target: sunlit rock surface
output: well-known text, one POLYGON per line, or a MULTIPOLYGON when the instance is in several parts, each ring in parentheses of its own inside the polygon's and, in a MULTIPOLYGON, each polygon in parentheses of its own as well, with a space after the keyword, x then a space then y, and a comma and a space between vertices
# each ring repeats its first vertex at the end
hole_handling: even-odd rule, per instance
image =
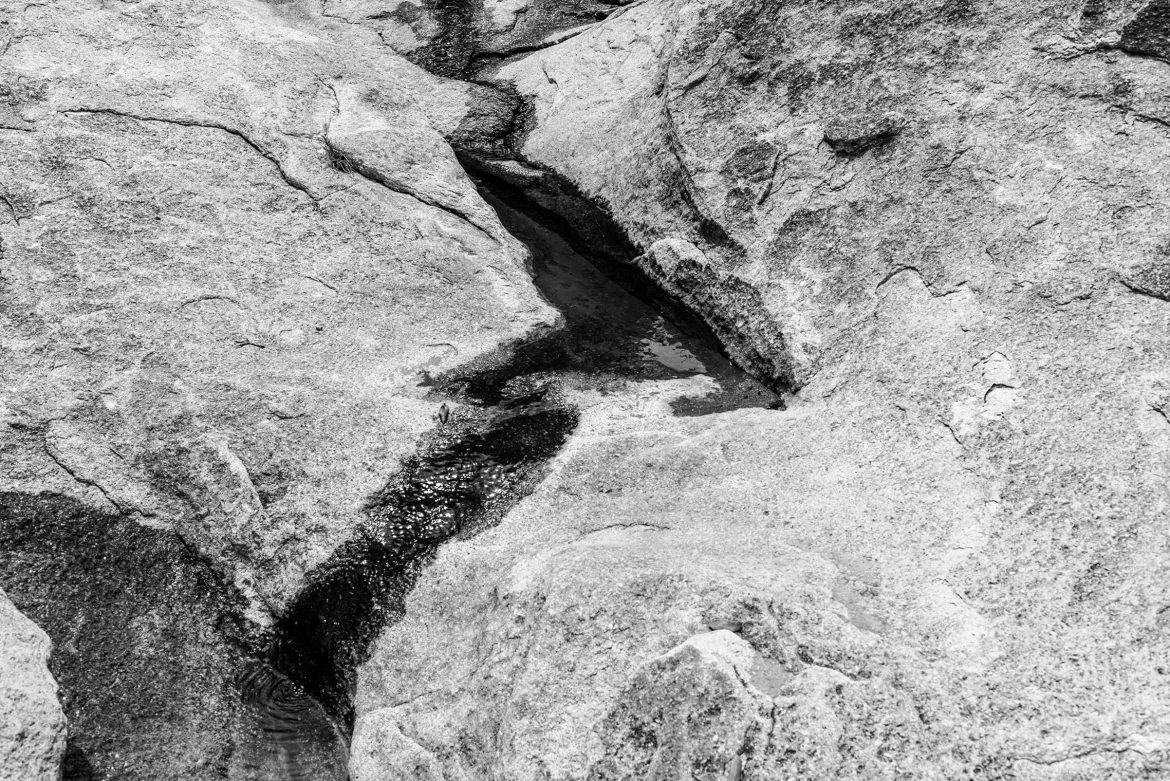
MULTIPOLYGON (((572 780, 853 778, 1156 779, 1170 774, 1168 503, 1170 366, 1166 151, 1170 146, 1170 32, 1164 0, 1019 3, 973 0, 863 4, 646 0, 619 7, 587 3, 159 2, 67 3, 5 5, 0 30, 0 317, 0 482, 33 542, 52 492, 55 541, 96 569, 158 551, 185 551, 180 576, 142 566, 89 591, 77 571, 48 630, 127 655, 184 645, 161 618, 188 615, 201 633, 228 614, 245 631, 279 618, 313 570, 355 534, 363 510, 435 422, 437 400, 417 384, 555 322, 527 275, 526 257, 464 175, 448 142, 485 171, 578 218, 587 199, 606 208, 637 250, 636 264, 711 325, 740 364, 794 391, 787 407, 678 418, 671 404, 713 386, 700 375, 565 391, 581 419, 538 487, 495 527, 442 547, 360 670, 349 770, 354 778, 572 780), (59 525, 97 518, 109 527, 99 556, 59 525), (113 639, 80 619, 105 609, 137 634, 113 639), (145 583, 126 602, 86 606, 122 582, 145 583)), ((183 659, 203 677, 179 680, 179 666, 149 668, 184 697, 206 692, 207 723, 223 724, 233 691, 210 657, 183 659)), ((167 772, 247 778, 246 756, 193 759, 167 751, 167 772)), ((62 599, 4 551, 25 600, 62 599)), ((241 651, 218 634, 208 644, 226 659, 241 651)), ((214 742, 192 719, 175 722, 214 742)), ((55 721, 37 739, 58 741, 55 721)))
POLYGON ((44 632, 15 608, 4 592, 0 589, 0 779, 7 781, 57 781, 61 776, 61 763, 65 751, 66 735, 65 718, 57 698, 57 685, 47 667, 51 641, 44 632))
MULTIPOLYGON (((435 127, 463 114, 461 88, 450 89, 384 47, 374 33, 317 16, 316 5, 149 1, 136 3, 62 2, 0 5, 0 528, 0 571, 12 600, 50 634, 71 729, 65 772, 71 779, 250 778, 248 736, 256 724, 235 725, 241 704, 234 678, 257 633, 285 608, 310 571, 353 535, 367 500, 395 473, 439 407, 418 384, 423 373, 455 366, 553 322, 555 315, 530 286, 523 247, 502 230, 435 127)), ((59 725, 21 742, 13 750, 59 741, 59 725)))
POLYGON ((495 531, 443 551, 363 675, 355 756, 378 741, 443 778, 845 778, 1157 779, 1170 771, 1167 633, 1167 394, 1170 390, 1165 287, 1170 78, 1163 3, 733 3, 648 0, 563 42, 479 71, 478 79, 503 79, 532 101, 532 120, 518 156, 567 177, 608 209, 646 253, 639 263, 710 317, 728 319, 799 391, 786 412, 742 411, 684 422, 669 416, 647 386, 636 400, 596 399, 547 482, 495 531), (700 753, 673 720, 629 692, 639 686, 669 698, 674 674, 655 659, 710 630, 735 631, 776 671, 756 712, 725 689, 676 705, 697 723, 713 718, 700 753))

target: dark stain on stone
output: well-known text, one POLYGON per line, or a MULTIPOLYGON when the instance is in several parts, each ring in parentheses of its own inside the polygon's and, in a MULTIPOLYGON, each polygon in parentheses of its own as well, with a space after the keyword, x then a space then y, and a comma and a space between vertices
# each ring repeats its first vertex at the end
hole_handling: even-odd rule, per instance
POLYGON ((1165 300, 1170 301, 1170 244, 1165 244, 1156 251, 1156 257, 1152 260, 1129 269, 1121 275, 1121 282, 1134 292, 1165 300))
POLYGON ((1107 0, 1085 0, 1080 17, 1082 25, 1087 24, 1095 24, 1097 21, 1111 10, 1111 3, 1107 0))
POLYGON ((1170 62, 1170 0, 1151 0, 1123 30, 1118 47, 1128 53, 1154 57, 1170 62))
POLYGON ((408 60, 433 73, 451 78, 459 78, 464 74, 477 50, 477 27, 484 10, 482 0, 424 0, 423 7, 439 31, 429 42, 408 55, 408 60))
POLYGON ((766 140, 754 140, 735 150, 724 163, 720 172, 733 181, 743 180, 757 182, 770 178, 772 172, 772 168, 777 152, 776 146, 766 140))
POLYGON ((414 63, 434 73, 452 78, 473 79, 484 69, 512 57, 544 48, 547 39, 557 33, 604 19, 613 13, 615 4, 593 0, 537 0, 516 11, 511 26, 497 30, 491 13, 486 12, 482 0, 424 0, 422 11, 407 11, 401 6, 387 16, 417 28, 425 39, 429 30, 438 29, 438 33, 430 37, 428 42, 406 56, 414 63))
POLYGON ((578 421, 574 410, 541 400, 526 403, 521 399, 513 410, 504 405, 479 414, 452 415, 452 433, 439 433, 423 454, 408 459, 400 473, 369 503, 368 520, 359 536, 341 548, 315 572, 277 626, 271 665, 302 685, 350 730, 353 724, 352 700, 357 666, 367 660, 373 643, 385 626, 402 616, 405 597, 441 543, 455 536, 469 536, 497 522, 542 479, 545 462, 557 453, 578 421))
POLYGON ((861 115, 836 119, 826 126, 824 140, 837 155, 848 157, 859 156, 869 149, 889 143, 901 133, 904 121, 896 115, 868 116, 861 115))
POLYGON ((418 6, 413 3, 404 1, 399 3, 392 11, 375 14, 366 18, 373 20, 385 18, 390 18, 408 25, 413 24, 424 16, 423 10, 418 6))

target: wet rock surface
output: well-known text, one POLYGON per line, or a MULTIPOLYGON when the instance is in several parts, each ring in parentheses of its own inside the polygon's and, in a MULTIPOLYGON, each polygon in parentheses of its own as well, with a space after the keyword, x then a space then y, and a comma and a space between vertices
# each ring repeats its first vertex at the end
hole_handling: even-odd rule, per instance
POLYGON ((452 539, 469 539, 499 523, 516 504, 535 489, 577 425, 576 397, 583 393, 625 396, 631 383, 702 378, 697 394, 672 400, 677 415, 699 415, 744 407, 779 408, 783 399, 732 364, 720 353, 718 342, 706 331, 684 330, 671 319, 674 313, 641 297, 604 275, 602 267, 576 253, 562 237, 487 192, 483 193, 508 230, 529 248, 534 283, 563 318, 557 328, 426 382, 436 395, 460 404, 453 413, 444 401, 437 416, 438 428, 422 441, 419 454, 408 459, 399 474, 367 504, 368 520, 359 534, 309 577, 309 581, 274 628, 275 641, 268 656, 272 664, 321 703, 345 733, 353 729, 356 674, 383 630, 403 616, 406 597, 433 559, 440 544, 452 539))
POLYGON ((146 527, 132 519, 95 510, 65 496, 0 494, 0 580, 15 603, 54 640, 49 667, 61 687, 62 702, 69 725, 69 742, 62 767, 65 779, 223 778, 232 764, 231 746, 223 737, 232 731, 239 700, 234 681, 249 647, 249 629, 239 616, 245 611, 241 600, 205 562, 171 532, 146 527))
POLYGON ((432 421, 417 372, 455 366, 552 321, 554 314, 528 286, 522 247, 506 235, 413 95, 426 93, 432 108, 444 102, 430 77, 384 49, 371 32, 310 18, 299 5, 188 3, 177 6, 141 5, 126 14, 82 3, 10 9, 2 77, 14 90, 10 109, 31 129, 7 131, 2 162, 4 282, 1 292, 5 327, 3 481, 9 491, 60 493, 172 528, 217 565, 248 598, 253 619, 268 622, 299 588, 302 577, 355 531, 365 498, 379 489, 432 421), (329 150, 345 154, 358 165, 340 171, 329 150))
MULTIPOLYGON (((279 778, 290 766, 344 773, 344 757, 286 739, 290 719, 318 736, 334 716, 281 687, 259 687, 277 698, 242 697, 244 673, 270 650, 269 628, 303 586, 304 577, 358 532, 366 500, 386 484, 434 421, 418 373, 456 366, 554 321, 555 314, 528 284, 524 248, 504 231, 432 124, 460 106, 458 96, 432 88, 437 80, 387 51, 372 33, 322 19, 298 4, 138 3, 123 9, 78 2, 0 7, 0 75, 5 143, 0 154, 0 351, 0 465, 2 585, 54 641, 51 664, 71 726, 66 778, 279 778)), ((44 743, 60 728, 46 722, 44 743)))
POLYGON ((648 0, 619 7, 584 3, 146 3, 116 9, 78 2, 5 8, 0 33, 0 159, 3 341, 0 468, 6 499, 2 586, 54 641, 50 663, 74 727, 65 765, 71 777, 327 777, 512 779, 785 778, 1155 779, 1168 773, 1165 547, 1170 362, 1165 313, 1167 64, 1161 0, 846 4, 648 0), (704 323, 623 297, 656 288, 704 323), (702 345, 711 333, 751 380, 702 345), (75 619, 93 613, 119 632, 75 619))
MULTIPOLYGON (((730 365, 706 332, 678 329, 659 311, 610 280, 549 230, 495 203, 536 255, 507 232, 408 93, 432 78, 390 58, 384 73, 346 57, 332 71, 302 53, 305 17, 250 10, 287 38, 265 56, 240 66, 245 80, 278 76, 302 97, 267 104, 286 123, 278 129, 212 100, 200 64, 161 44, 154 50, 175 61, 174 102, 152 103, 121 87, 77 98, 79 72, 60 75, 20 98, 30 134, 6 160, 12 213, 3 245, 12 264, 4 292, 15 362, 6 365, 5 485, 0 580, 57 644, 49 666, 60 682, 72 734, 63 764, 65 778, 345 778, 355 670, 384 626, 401 616, 403 598, 443 540, 488 528, 535 486, 577 422, 566 388, 615 392, 636 379, 712 377, 682 403, 690 413, 779 402, 776 395, 730 365), (23 190, 96 187, 112 198, 66 207, 52 222, 23 190), (49 163, 45 149, 75 149, 97 168, 49 163), (49 272, 68 256, 90 286, 49 272), (157 247, 137 265, 121 262, 131 243, 157 247), (67 243, 104 244, 104 253, 72 254, 67 243), (45 348, 66 351, 62 362, 44 358, 45 348)), ((96 24, 138 40, 140 20, 93 13, 62 25, 65 38, 96 24)), ((244 45, 210 20, 204 28, 213 48, 244 45)), ((217 19, 215 6, 191 4, 193 18, 217 19)), ((315 36, 311 44, 327 56, 339 41, 315 36)), ((20 62, 32 65, 45 51, 32 46, 20 62)))
POLYGON ((507 161, 491 164, 522 187, 546 170, 613 215, 649 275, 703 311, 713 328, 730 322, 728 351, 745 363, 753 348, 797 394, 787 410, 680 420, 646 387, 626 399, 585 397, 577 431, 541 486, 496 529, 442 550, 359 675, 354 777, 376 779, 378 767, 427 777, 588 778, 881 778, 885 777, 1006 779, 1157 778, 1167 773, 1162 563, 1167 434, 1163 211, 1167 70, 1159 45, 1161 2, 1118 3, 900 3, 884 6, 649 1, 526 55, 484 65, 475 78, 514 89, 529 115, 507 161), (750 644, 762 672, 734 687, 671 650, 726 629, 750 644), (659 698, 686 715, 658 711, 659 698))

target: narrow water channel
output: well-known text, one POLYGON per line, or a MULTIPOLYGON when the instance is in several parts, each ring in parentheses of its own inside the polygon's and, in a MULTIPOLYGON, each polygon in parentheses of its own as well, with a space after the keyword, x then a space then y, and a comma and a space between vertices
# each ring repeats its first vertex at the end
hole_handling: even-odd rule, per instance
MULTIPOLYGON (((346 545, 309 578, 309 583, 279 624, 270 664, 312 695, 300 700, 306 712, 323 706, 347 736, 352 729, 355 673, 384 627, 402 615, 406 595, 441 543, 455 536, 467 537, 497 522, 542 479, 546 463, 560 450, 577 423, 577 412, 564 398, 569 387, 619 393, 631 382, 708 375, 718 383, 718 392, 676 403, 676 413, 693 415, 745 406, 777 407, 780 397, 728 362, 709 332, 633 291, 628 279, 620 281, 577 251, 560 235, 484 188, 481 193, 496 210, 506 228, 529 248, 535 285, 564 318, 562 327, 483 361, 442 376, 425 378, 436 399, 460 403, 371 504, 363 533, 346 545)), ((309 766, 326 754, 305 739, 298 726, 318 721, 282 704, 265 711, 267 731, 259 731, 274 765, 285 766, 291 753, 304 752, 309 766)), ((263 746, 251 747, 257 761, 266 758, 263 746)), ((259 765, 257 778, 270 778, 259 765)))
POLYGON ((175 777, 243 781, 345 781, 356 671, 381 631, 402 615, 406 596, 443 541, 470 536, 497 523, 538 484, 577 424, 578 412, 567 399, 574 388, 619 395, 634 382, 708 375, 720 390, 674 403, 676 414, 694 415, 746 406, 779 407, 779 397, 727 361, 709 332, 655 297, 626 270, 584 257, 553 229, 487 189, 482 190, 506 227, 530 249, 534 283, 563 317, 563 326, 444 375, 419 378, 439 405, 452 407, 387 485, 369 501, 361 531, 307 578, 307 584, 269 636, 232 617, 243 614, 240 599, 172 533, 148 529, 127 518, 96 514, 67 499, 0 495, 0 531, 7 543, 0 553, 0 581, 15 603, 48 631, 55 644, 51 666, 63 689, 71 733, 65 781, 175 777))

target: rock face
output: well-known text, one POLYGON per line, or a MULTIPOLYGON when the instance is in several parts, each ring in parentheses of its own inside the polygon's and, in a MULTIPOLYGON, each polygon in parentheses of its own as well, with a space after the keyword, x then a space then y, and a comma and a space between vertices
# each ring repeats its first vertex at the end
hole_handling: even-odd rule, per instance
POLYGON ((421 432, 430 427, 433 408, 417 385, 419 372, 458 364, 551 320, 552 314, 526 282, 523 249, 502 230, 413 96, 437 106, 443 99, 433 79, 381 47, 373 33, 312 23, 297 4, 146 3, 119 12, 84 3, 31 7, 9 13, 3 80, 8 86, 2 165, 4 270, 0 298, 4 320, 2 488, 26 493, 53 490, 174 530, 218 565, 251 600, 256 618, 280 609, 309 569, 350 533, 365 499, 382 485, 421 432))
POLYGON ((375 29, 386 44, 431 72, 454 78, 468 75, 483 67, 512 56, 545 47, 584 31, 597 21, 618 14, 628 2, 605 0, 571 0, 567 3, 548 0, 509 0, 482 2, 456 2, 452 0, 391 1, 385 0, 334 0, 323 4, 323 14, 375 29))
POLYGON ((0 581, 56 641, 70 716, 93 726, 86 761, 96 777, 250 777, 213 738, 191 758, 174 749, 188 737, 231 732, 233 690, 222 677, 362 522, 364 507, 413 450, 438 406, 418 380, 476 360, 556 321, 526 274, 525 255, 459 167, 463 163, 561 223, 568 238, 635 266, 709 324, 738 363, 790 394, 788 407, 679 418, 670 404, 711 386, 702 376, 564 389, 580 420, 538 487, 496 526, 442 547, 360 670, 349 768, 354 779, 613 781, 617 779, 1152 779, 1170 776, 1170 586, 1165 559, 1170 468, 1169 208, 1170 24, 1164 0, 802 2, 649 0, 618 7, 585 2, 216 2, 69 3, 8 6, 0 33, 2 410, 0 519, 8 525, 0 581), (105 701, 88 697, 105 669, 161 681, 166 698, 110 687, 105 701), (166 731, 127 771, 118 766, 128 723, 166 731), (184 614, 206 651, 170 661, 184 614), (94 615, 128 630, 113 641, 94 615))
POLYGON ((297 3, 140 2, 114 6, 83 1, 0 6, 0 426, 0 585, 49 632, 73 737, 65 774, 71 778, 244 778, 231 753, 240 693, 232 685, 244 656, 262 647, 256 636, 300 589, 305 575, 354 534, 367 500, 396 472, 439 406, 419 384, 424 373, 457 365, 551 323, 556 315, 529 284, 523 248, 502 229, 435 128, 465 113, 461 86, 446 87, 384 47, 373 32, 323 18, 297 3))
POLYGON ((57 696, 57 685, 47 668, 50 646, 49 637, 15 608, 4 592, 0 591, 0 690, 0 779, 7 781, 55 781, 61 778, 61 764, 66 744, 66 723, 57 696))
POLYGON ((941 2, 882 5, 661 1, 641 3, 566 40, 485 71, 531 101, 532 122, 515 155, 530 168, 549 168, 609 210, 643 252, 637 263, 713 321, 723 320, 742 361, 759 354, 796 393, 787 412, 744 411, 686 422, 668 416, 648 386, 629 399, 589 399, 581 427, 541 488, 496 530, 443 551, 363 674, 354 751, 357 778, 378 778, 373 766, 425 768, 434 778, 582 779, 621 778, 1159 778, 1170 772, 1165 579, 1167 448, 1166 217, 1170 68, 1164 56, 1165 4, 941 2), (755 661, 717 663, 698 649, 726 629, 750 644, 755 661))

